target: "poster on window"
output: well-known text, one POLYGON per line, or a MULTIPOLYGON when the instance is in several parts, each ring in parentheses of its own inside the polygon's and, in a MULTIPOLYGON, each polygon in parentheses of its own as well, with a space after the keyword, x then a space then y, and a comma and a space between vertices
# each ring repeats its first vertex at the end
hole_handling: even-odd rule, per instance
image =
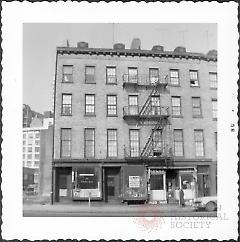
POLYGON ((140 176, 129 176, 129 188, 140 188, 140 176))

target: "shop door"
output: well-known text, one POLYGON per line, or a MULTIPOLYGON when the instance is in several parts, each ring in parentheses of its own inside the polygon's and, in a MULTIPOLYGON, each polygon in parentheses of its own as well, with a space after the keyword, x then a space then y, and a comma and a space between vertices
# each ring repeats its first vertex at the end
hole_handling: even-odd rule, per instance
POLYGON ((58 178, 58 189, 59 201, 62 202, 68 201, 71 200, 71 171, 65 170, 60 172, 59 171, 58 178))
POLYGON ((119 201, 120 179, 120 168, 105 168, 105 201, 108 202, 117 202, 119 201))
POLYGON ((166 178, 167 202, 170 203, 177 203, 178 197, 178 192, 177 187, 179 186, 178 177, 178 173, 177 171, 172 169, 173 170, 167 170, 166 173, 166 178))

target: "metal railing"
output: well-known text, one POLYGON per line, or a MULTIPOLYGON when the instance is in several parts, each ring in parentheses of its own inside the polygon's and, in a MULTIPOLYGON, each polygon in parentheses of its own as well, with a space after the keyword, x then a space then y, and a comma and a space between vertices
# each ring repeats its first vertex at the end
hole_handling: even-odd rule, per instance
POLYGON ((165 116, 169 116, 169 107, 163 106, 152 106, 148 108, 145 112, 142 112, 142 110, 143 106, 139 106, 135 105, 137 106, 124 106, 123 109, 123 117, 127 117, 125 116, 132 117, 130 116, 135 117, 137 116, 142 117, 147 117, 145 116, 154 117, 165 116))
POLYGON ((168 76, 163 77, 158 75, 159 76, 150 76, 145 74, 139 75, 134 75, 124 74, 123 77, 123 85, 128 84, 143 86, 150 86, 163 85, 167 85, 168 83, 168 76))

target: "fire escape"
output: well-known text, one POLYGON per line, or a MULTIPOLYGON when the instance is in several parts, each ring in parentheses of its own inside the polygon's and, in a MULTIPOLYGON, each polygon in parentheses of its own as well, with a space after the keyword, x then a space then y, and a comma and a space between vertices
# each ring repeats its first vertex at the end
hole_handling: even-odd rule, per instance
POLYGON ((123 108, 123 119, 127 122, 134 120, 138 126, 148 126, 152 127, 149 134, 144 146, 137 154, 132 152, 131 147, 129 149, 125 147, 125 156, 126 160, 142 160, 147 163, 155 161, 163 166, 168 167, 173 165, 173 149, 172 151, 173 144, 172 135, 173 135, 171 127, 169 107, 162 106, 160 101, 160 97, 162 93, 167 92, 168 77, 161 78, 159 75, 150 77, 137 75, 135 78, 132 78, 128 75, 123 75, 123 88, 145 88, 147 93, 150 89, 150 92, 143 106, 134 105, 130 105, 123 108))

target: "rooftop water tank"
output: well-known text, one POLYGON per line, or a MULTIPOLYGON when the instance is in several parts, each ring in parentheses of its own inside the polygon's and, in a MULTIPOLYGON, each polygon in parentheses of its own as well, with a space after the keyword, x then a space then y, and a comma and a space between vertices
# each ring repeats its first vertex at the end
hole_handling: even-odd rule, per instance
POLYGON ((80 41, 82 42, 78 42, 77 44, 77 48, 88 48, 88 43, 86 42, 80 41))
POLYGON ((159 45, 155 45, 152 47, 152 51, 156 51, 163 52, 164 51, 164 47, 159 45))
POLYGON ((113 45, 113 49, 116 50, 124 50, 125 49, 125 45, 121 43, 117 43, 113 45))
POLYGON ((181 46, 179 46, 175 48, 174 51, 174 52, 179 53, 186 53, 186 48, 181 46))
POLYGON ((131 45, 131 49, 134 50, 140 50, 141 48, 141 40, 138 38, 134 38, 132 41, 131 45))

